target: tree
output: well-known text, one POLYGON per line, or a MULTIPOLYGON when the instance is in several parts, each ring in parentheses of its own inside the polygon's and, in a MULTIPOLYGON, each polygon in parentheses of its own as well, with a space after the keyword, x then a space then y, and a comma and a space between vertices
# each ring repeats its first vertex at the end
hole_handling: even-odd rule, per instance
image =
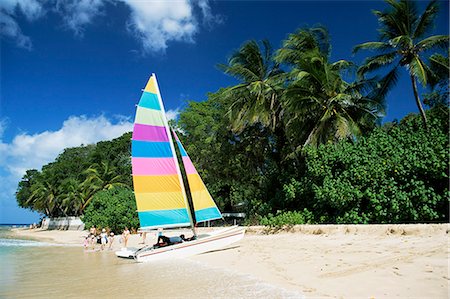
POLYGON ((270 43, 266 40, 262 41, 262 47, 259 46, 257 42, 252 40, 247 42, 229 58, 228 65, 220 64, 219 66, 225 73, 238 79, 241 83, 235 86, 225 89, 224 95, 235 98, 230 108, 231 117, 235 131, 241 131, 248 124, 260 123, 274 130, 279 125, 281 111, 280 98, 282 87, 279 80, 281 71, 278 64, 273 61, 272 56, 272 49, 270 43))
POLYGON ((42 167, 42 171, 34 170, 28 170, 19 183, 16 198, 19 206, 32 209, 52 217, 65 216, 77 216, 81 215, 95 193, 105 188, 121 185, 131 186, 130 132, 110 141, 105 141, 90 145, 65 149, 54 161, 42 167))
POLYGON ((266 175, 273 166, 272 157, 272 148, 270 144, 270 133, 259 125, 248 126, 239 133, 232 132, 230 128, 230 120, 227 113, 233 99, 223 96, 223 88, 216 93, 208 93, 208 100, 203 102, 190 101, 185 110, 181 112, 177 124, 179 137, 211 194, 222 211, 232 211, 236 209, 256 209, 259 204, 269 198, 272 190, 266 189, 265 183, 267 179, 266 175))
POLYGON ((272 47, 267 40, 261 41, 261 47, 256 41, 252 40, 243 44, 240 49, 235 52, 228 61, 228 65, 220 64, 218 67, 226 73, 234 77, 240 81, 238 85, 227 88, 223 90, 222 95, 231 100, 230 106, 228 111, 232 126, 233 132, 242 132, 242 130, 256 124, 260 124, 274 134, 275 149, 274 151, 276 162, 281 163, 281 151, 285 144, 285 138, 284 125, 282 121, 283 109, 280 101, 284 86, 283 87, 284 78, 283 73, 278 64, 273 59, 272 47))
POLYGON ((367 136, 361 138, 355 143, 344 141, 334 144, 321 145, 317 148, 309 147, 305 148, 305 172, 297 174, 283 189, 286 202, 291 203, 286 210, 309 211, 313 213, 315 222, 324 223, 377 223, 448 222, 449 212, 449 189, 448 185, 449 173, 448 159, 450 151, 448 135, 449 125, 449 108, 436 107, 427 111, 431 127, 426 131, 419 115, 409 115, 398 123, 388 124, 376 129, 367 136))
POLYGON ((60 189, 61 204, 65 215, 80 215, 82 211, 83 200, 84 196, 83 195, 82 184, 76 179, 71 177, 62 181, 59 187, 60 189))
POLYGON ((283 42, 283 46, 277 53, 276 60, 281 63, 287 63, 291 68, 289 75, 289 84, 284 94, 283 100, 286 122, 291 134, 291 138, 296 139, 296 144, 300 144, 297 150, 308 144, 315 146, 329 142, 334 142, 345 139, 352 139, 365 133, 373 127, 384 111, 383 104, 384 96, 375 89, 375 81, 361 81, 349 83, 343 79, 343 74, 353 68, 353 64, 349 61, 341 60, 333 63, 329 62, 330 47, 328 32, 323 26, 307 29, 301 29, 291 35, 283 42))
POLYGON ((94 164, 89 167, 85 172, 87 176, 85 180, 82 184, 83 188, 88 192, 84 193, 88 196, 84 200, 81 208, 82 212, 90 202, 94 194, 100 190, 109 189, 120 186, 127 186, 124 182, 125 179, 124 176, 116 173, 116 168, 112 166, 110 161, 106 160, 101 162, 100 164, 94 164))
POLYGON ((35 182, 37 177, 39 176, 39 171, 35 169, 31 169, 26 171, 25 175, 23 176, 21 180, 18 184, 17 192, 16 193, 16 197, 18 204, 19 207, 33 209, 33 206, 28 201, 32 194, 31 188, 35 182))
POLYGON ((437 1, 431 1, 422 14, 418 13, 417 5, 414 1, 404 0, 385 0, 389 7, 384 11, 375 11, 373 12, 378 18, 380 29, 379 41, 362 43, 356 46, 353 51, 355 53, 362 49, 378 50, 379 54, 365 59, 364 63, 358 70, 359 75, 362 76, 367 73, 386 67, 391 68, 385 76, 385 82, 396 81, 398 76, 398 68, 405 67, 409 74, 414 94, 415 101, 420 113, 425 127, 428 128, 427 119, 419 97, 417 86, 417 80, 424 86, 434 79, 434 75, 430 69, 425 63, 424 56, 427 51, 437 48, 447 49, 448 45, 449 37, 445 35, 437 35, 425 37, 432 27, 438 12, 438 5, 437 1))
POLYGON ((57 216, 59 207, 58 199, 57 195, 58 191, 56 186, 49 181, 43 181, 39 180, 36 185, 35 183, 32 188, 31 187, 32 192, 29 198, 26 203, 27 204, 32 206, 34 210, 42 212, 51 217, 57 216))
POLYGON ((125 227, 132 228, 139 228, 139 219, 136 211, 137 209, 134 195, 132 191, 127 188, 121 187, 114 187, 107 190, 103 190, 95 194, 91 202, 86 209, 82 221, 85 223, 86 227, 95 226, 98 228, 108 228, 117 233, 122 231, 125 227))
POLYGON ((438 53, 433 54, 429 59, 430 68, 435 75, 439 78, 435 84, 431 84, 432 92, 424 95, 424 104, 430 107, 434 107, 440 105, 445 106, 449 106, 449 71, 450 73, 449 64, 449 53, 447 50, 446 56, 442 55, 438 53))

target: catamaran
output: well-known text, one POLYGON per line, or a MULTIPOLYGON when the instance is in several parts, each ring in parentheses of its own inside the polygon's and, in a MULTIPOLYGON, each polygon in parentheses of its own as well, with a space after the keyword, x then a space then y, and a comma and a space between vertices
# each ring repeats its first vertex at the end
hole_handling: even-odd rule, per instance
POLYGON ((199 223, 223 218, 219 210, 176 134, 169 126, 155 74, 152 74, 145 87, 137 107, 132 139, 132 171, 134 191, 141 228, 142 232, 163 228, 170 228, 191 227, 194 235, 193 240, 167 246, 147 246, 140 249, 123 249, 115 254, 120 257, 133 258, 138 262, 145 262, 170 258, 179 258, 216 250, 238 241, 243 238, 245 231, 242 227, 234 226, 210 233, 196 235, 195 225, 199 223), (176 153, 174 139, 178 148, 187 183, 185 188, 181 169, 176 153), (192 208, 188 202, 187 188, 191 198, 192 208))

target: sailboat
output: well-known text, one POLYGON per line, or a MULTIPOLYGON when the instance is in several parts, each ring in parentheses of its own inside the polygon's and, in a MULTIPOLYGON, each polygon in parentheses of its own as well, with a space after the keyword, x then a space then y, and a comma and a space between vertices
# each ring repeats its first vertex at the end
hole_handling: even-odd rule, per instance
POLYGON ((138 262, 145 262, 171 258, 180 258, 215 250, 222 248, 243 238, 245 231, 242 227, 235 226, 208 233, 197 235, 195 228, 196 224, 212 220, 221 219, 222 215, 175 132, 170 129, 155 74, 152 74, 145 87, 136 110, 136 114, 132 138, 132 171, 134 191, 141 228, 140 231, 144 232, 164 228, 170 228, 191 227, 194 236, 193 240, 163 247, 155 246, 147 246, 140 249, 131 250, 127 249, 116 252, 118 257, 133 258, 138 262), (178 148, 181 158, 179 163, 175 148, 175 144, 178 148), (183 167, 186 180, 186 189, 180 165, 183 167), (192 208, 188 201, 187 188, 191 198, 192 208))

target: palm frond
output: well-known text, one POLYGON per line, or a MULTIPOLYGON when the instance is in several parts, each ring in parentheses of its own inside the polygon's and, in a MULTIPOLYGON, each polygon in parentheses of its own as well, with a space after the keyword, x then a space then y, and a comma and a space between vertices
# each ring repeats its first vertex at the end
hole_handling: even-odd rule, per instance
POLYGON ((380 79, 376 89, 373 90, 368 96, 368 98, 372 99, 384 107, 385 106, 384 102, 386 102, 384 100, 388 92, 397 84, 398 80, 399 72, 398 65, 397 65, 389 72, 382 78, 380 79))
POLYGON ((428 81, 428 77, 427 75, 429 72, 428 68, 422 60, 417 56, 415 56, 411 61, 408 66, 408 67, 410 74, 417 78, 422 85, 426 86, 428 81))
POLYGON ((331 69, 334 70, 339 71, 351 69, 356 67, 356 66, 353 62, 345 60, 340 60, 331 64, 331 69))
POLYGON ((278 63, 285 63, 294 65, 298 64, 300 60, 304 58, 306 53, 313 51, 317 51, 321 53, 321 55, 328 58, 330 50, 329 36, 326 28, 320 26, 313 28, 303 28, 298 30, 294 33, 290 34, 283 44, 282 48, 276 52, 275 59, 278 63))
POLYGON ((407 35, 401 35, 389 40, 389 44, 394 48, 407 49, 409 49, 413 47, 413 40, 407 35))
POLYGON ((435 19, 437 15, 439 9, 438 4, 436 0, 432 0, 434 1, 430 1, 425 10, 420 16, 415 25, 414 31, 412 35, 413 39, 421 37, 429 31, 432 27, 435 19))
POLYGON ((449 36, 447 35, 436 35, 424 39, 417 43, 418 44, 414 47, 419 51, 423 51, 428 50, 433 48, 448 49, 449 45, 449 36))
POLYGON ((378 11, 372 11, 378 18, 381 28, 379 31, 381 40, 390 40, 398 36, 405 35, 411 35, 413 26, 417 21, 417 8, 415 2, 406 0, 402 0, 398 1, 394 0, 387 0, 386 2, 389 6, 386 10, 382 12, 378 11))
POLYGON ((319 25, 311 29, 311 31, 315 37, 318 47, 320 50, 323 56, 328 57, 330 56, 331 49, 331 45, 329 35, 328 29, 323 26, 319 25))
POLYGON ((445 56, 437 53, 432 55, 429 59, 430 67, 435 74, 440 78, 448 80, 449 76, 450 69, 449 68, 449 57, 447 52, 447 56, 445 56))
POLYGON ((392 46, 389 43, 385 42, 368 42, 357 45, 353 48, 352 53, 352 54, 356 54, 359 50, 374 50, 383 51, 392 50, 392 46))
POLYGON ((395 60, 397 56, 397 52, 393 50, 393 52, 382 54, 367 58, 364 62, 364 64, 358 69, 357 73, 359 77, 363 77, 364 75, 365 74, 370 72, 381 68, 391 63, 395 60))

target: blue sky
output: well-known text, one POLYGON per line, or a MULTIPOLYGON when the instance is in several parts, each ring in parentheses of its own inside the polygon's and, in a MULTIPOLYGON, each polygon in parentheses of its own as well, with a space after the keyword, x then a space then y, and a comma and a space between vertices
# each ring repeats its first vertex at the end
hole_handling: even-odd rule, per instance
MULTIPOLYGON (((383 10, 386 6, 382 1, 181 1, 74 0, 70 1, 0 0, 1 42, 0 138, 0 223, 29 223, 38 220, 38 215, 16 207, 14 195, 17 184, 26 169, 37 168, 53 160, 65 148, 114 138, 131 129, 135 106, 150 74, 156 72, 166 109, 172 118, 185 107, 188 100, 203 101, 207 94, 236 82, 222 73, 215 67, 219 63, 225 63, 230 54, 248 39, 268 39, 276 49, 285 37, 300 27, 322 24, 330 30, 332 48, 332 60, 347 59, 360 64, 367 52, 351 56, 352 46, 362 42, 376 40, 378 23, 371 9, 383 10)), ((409 79, 404 73, 396 89, 388 96, 386 122, 416 111, 409 79)), ((442 3, 434 34, 448 34, 448 1, 442 3)), ((419 2, 421 8, 428 2, 419 2)))

